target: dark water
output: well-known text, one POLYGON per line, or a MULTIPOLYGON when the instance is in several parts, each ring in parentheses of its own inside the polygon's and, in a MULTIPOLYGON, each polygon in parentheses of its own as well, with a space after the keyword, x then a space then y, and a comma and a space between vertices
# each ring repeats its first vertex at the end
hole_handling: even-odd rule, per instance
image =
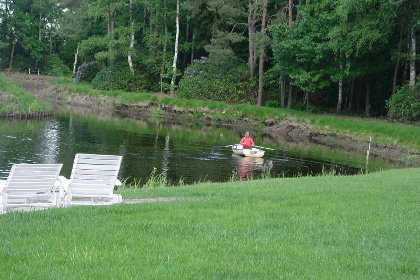
MULTIPOLYGON (((269 175, 273 177, 322 174, 333 170, 342 174, 358 174, 364 166, 364 155, 353 155, 310 147, 300 150, 275 141, 262 133, 250 132, 256 143, 260 145, 285 150, 285 154, 268 151, 264 157, 259 159, 234 156, 229 148, 212 152, 212 147, 237 143, 242 136, 243 131, 229 128, 207 126, 202 124, 176 123, 164 121, 126 118, 117 116, 96 114, 82 115, 69 112, 58 112, 53 119, 42 121, 12 121, 0 120, 0 178, 6 178, 12 164, 17 163, 63 163, 62 175, 69 177, 75 153, 122 154, 123 160, 119 178, 140 179, 143 183, 154 169, 173 182, 178 182, 181 178, 186 183, 201 181, 228 181, 234 176, 245 178, 255 178, 269 175)), ((371 160, 369 169, 373 170, 389 168, 389 164, 376 160, 371 160)))

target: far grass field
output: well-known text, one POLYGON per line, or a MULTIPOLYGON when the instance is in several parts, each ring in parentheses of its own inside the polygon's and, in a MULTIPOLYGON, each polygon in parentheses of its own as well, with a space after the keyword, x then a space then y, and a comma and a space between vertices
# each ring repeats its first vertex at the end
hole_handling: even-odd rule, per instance
POLYGON ((175 201, 117 205, 101 207, 77 207, 20 213, 10 213, 0 216, 0 279, 419 279, 420 272, 420 168, 388 171, 366 175, 339 177, 309 177, 282 179, 272 179, 225 183, 207 183, 190 186, 171 188, 128 190, 121 191, 124 198, 175 197, 181 199, 175 201))
MULTIPOLYGON (((367 140, 372 136, 375 143, 390 145, 397 145, 405 149, 414 150, 420 150, 420 126, 388 122, 384 120, 371 118, 358 118, 338 116, 319 115, 301 111, 277 108, 262 107, 258 106, 243 104, 232 105, 221 102, 206 100, 189 100, 181 98, 177 98, 150 93, 132 93, 121 91, 106 91, 93 89, 89 83, 76 83, 65 81, 58 81, 57 83, 69 88, 69 92, 73 93, 93 96, 104 95, 114 99, 116 105, 128 104, 138 102, 146 102, 165 105, 175 105, 182 108, 194 109, 205 108, 212 111, 207 113, 217 120, 225 121, 250 119, 249 124, 257 123, 261 126, 265 120, 276 117, 280 120, 288 119, 290 121, 310 125, 315 129, 321 131, 329 131, 353 135, 361 139, 367 140)), ((188 117, 204 118, 204 114, 198 112, 188 117)))

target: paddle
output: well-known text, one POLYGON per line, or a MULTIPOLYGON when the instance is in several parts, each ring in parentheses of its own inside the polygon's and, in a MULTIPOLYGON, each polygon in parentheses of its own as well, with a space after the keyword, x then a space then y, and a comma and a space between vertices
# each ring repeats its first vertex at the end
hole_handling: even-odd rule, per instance
POLYGON ((234 145, 228 145, 224 146, 218 146, 212 147, 212 150, 217 150, 228 147, 232 147, 234 145))
POLYGON ((277 149, 270 148, 259 146, 252 146, 254 147, 262 149, 270 150, 279 152, 284 153, 286 153, 286 151, 277 149))

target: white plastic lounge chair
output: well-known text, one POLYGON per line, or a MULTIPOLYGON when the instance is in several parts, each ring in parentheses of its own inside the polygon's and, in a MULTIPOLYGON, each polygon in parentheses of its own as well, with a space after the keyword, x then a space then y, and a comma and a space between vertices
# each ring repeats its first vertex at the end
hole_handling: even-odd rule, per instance
POLYGON ((56 207, 60 206, 59 194, 56 193, 57 187, 56 182, 63 164, 15 164, 12 167, 8 177, 2 189, 0 190, 2 198, 0 205, 0 212, 6 212, 13 209, 23 210, 28 207, 35 208, 40 207, 38 208, 56 207))
POLYGON ((68 180, 61 176, 59 177, 64 193, 63 201, 66 206, 77 205, 106 205, 123 202, 121 195, 113 194, 114 186, 119 184, 117 177, 123 156, 90 154, 76 154, 70 179, 68 180))

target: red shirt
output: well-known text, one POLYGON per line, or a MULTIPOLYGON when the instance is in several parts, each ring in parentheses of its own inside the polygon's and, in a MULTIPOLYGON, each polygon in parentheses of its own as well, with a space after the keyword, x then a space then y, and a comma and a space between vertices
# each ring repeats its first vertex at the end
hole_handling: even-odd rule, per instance
POLYGON ((249 148, 253 145, 255 144, 252 138, 248 137, 243 137, 240 142, 240 144, 243 144, 244 148, 249 148))

